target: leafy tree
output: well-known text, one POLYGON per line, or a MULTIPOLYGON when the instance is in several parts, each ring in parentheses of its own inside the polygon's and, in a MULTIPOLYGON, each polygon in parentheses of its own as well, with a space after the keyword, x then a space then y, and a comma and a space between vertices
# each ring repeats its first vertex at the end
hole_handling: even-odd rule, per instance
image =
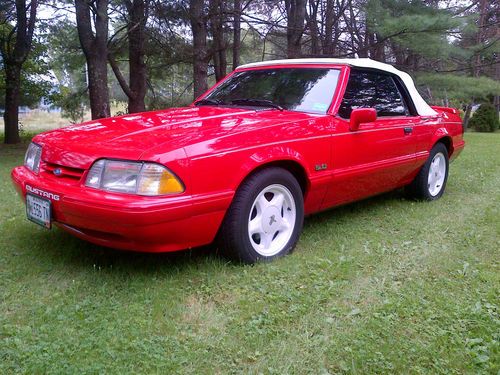
POLYGON ((498 113, 493 105, 489 103, 482 103, 476 111, 472 117, 469 122, 469 126, 477 131, 482 132, 493 132, 499 128, 499 118, 498 113))
MULTIPOLYGON (((49 71, 49 66, 47 63, 47 47, 43 44, 35 41, 31 52, 28 58, 24 64, 21 73, 19 96, 19 106, 26 106, 32 108, 36 108, 43 99, 48 100, 53 87, 53 85, 51 81, 52 77, 49 71)), ((0 55, 0 108, 5 108, 6 84, 5 70, 3 64, 3 60, 0 55)))
POLYGON ((27 4, 25 0, 17 0, 14 2, 10 0, 4 0, 0 5, 0 53, 2 57, 2 62, 4 74, 5 90, 5 110, 4 114, 5 134, 5 143, 20 143, 18 117, 18 110, 21 98, 22 69, 26 61, 31 50, 35 26, 38 3, 37 0, 33 0, 27 4))
POLYGON ((51 47, 48 53, 51 71, 55 74, 58 84, 55 90, 50 96, 51 100, 55 106, 60 107, 62 111, 61 115, 67 118, 74 123, 82 121, 85 113, 89 107, 89 102, 86 69, 86 61, 84 56, 81 52, 81 47, 78 40, 78 33, 73 23, 68 20, 63 20, 49 26, 47 38, 48 43, 51 47))
POLYGON ((448 42, 447 37, 462 25, 462 21, 454 18, 452 13, 447 10, 426 4, 426 2, 418 1, 394 0, 369 0, 366 6, 367 28, 375 33, 374 46, 367 48, 372 49, 381 44, 392 51, 397 66, 418 69, 423 57, 430 61, 449 57, 450 53, 456 48, 448 42))
POLYGON ((436 105, 455 106, 464 106, 475 100, 486 100, 490 97, 500 92, 500 82, 487 77, 472 77, 463 75, 436 73, 421 73, 416 75, 416 79, 417 85, 422 93, 426 96, 428 101, 436 105), (429 91, 433 94, 429 95, 429 91))
POLYGON ((78 123, 83 121, 84 117, 87 107, 83 104, 84 100, 83 96, 84 92, 76 93, 69 88, 65 86, 59 86, 59 92, 52 95, 51 98, 56 105, 61 108, 61 113, 62 117, 69 119, 71 123, 78 123))
MULTIPOLYGON (((45 57, 37 59, 39 53, 35 51, 23 64, 20 83, 20 103, 34 104, 50 90, 50 83, 44 80, 48 65, 58 81, 58 89, 49 96, 71 121, 79 121, 89 107, 94 118, 110 115, 110 101, 128 101, 129 112, 186 104, 226 74, 231 63, 233 69, 241 63, 266 59, 305 56, 352 57, 356 55, 390 63, 415 75, 419 87, 431 103, 462 107, 467 118, 474 102, 487 100, 499 105, 499 85, 500 75, 498 26, 499 2, 480 0, 460 2, 433 0, 417 1, 395 0, 178 0, 167 2, 147 0, 45 0, 42 4, 44 12, 52 6, 59 15, 47 20, 49 33, 37 35, 41 45, 50 45, 45 57)), ((18 14, 14 10, 17 3, 26 2, 28 12, 35 0, 0 0, 0 38, 17 30, 18 14)), ((7 92, 5 63, 0 59, 0 78, 4 78, 0 91, 7 92)), ((36 28, 43 31, 42 19, 36 28)))

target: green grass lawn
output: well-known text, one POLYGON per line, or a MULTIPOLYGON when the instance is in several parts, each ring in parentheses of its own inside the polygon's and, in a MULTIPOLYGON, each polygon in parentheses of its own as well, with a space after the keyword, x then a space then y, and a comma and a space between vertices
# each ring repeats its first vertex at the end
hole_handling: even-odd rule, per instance
POLYGON ((467 147, 460 157, 452 164, 446 194, 438 201, 430 203, 405 200, 399 191, 326 212, 307 219, 302 237, 294 254, 273 263, 245 266, 227 263, 207 249, 168 255, 150 255, 114 251, 88 244, 58 230, 47 231, 26 220, 23 205, 11 185, 9 174, 12 167, 22 163, 25 146, 0 146, 0 373, 207 373, 319 374, 324 373, 500 373, 500 269, 500 134, 466 134, 467 147))

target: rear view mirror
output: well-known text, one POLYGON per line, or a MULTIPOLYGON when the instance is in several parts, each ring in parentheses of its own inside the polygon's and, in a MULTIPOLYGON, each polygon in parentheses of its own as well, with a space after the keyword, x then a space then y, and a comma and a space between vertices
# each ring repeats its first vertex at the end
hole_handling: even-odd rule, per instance
POLYGON ((377 111, 373 108, 360 108, 352 110, 350 117, 350 121, 349 125, 351 131, 356 131, 359 129, 359 125, 363 123, 367 123, 375 121, 377 117, 377 111))

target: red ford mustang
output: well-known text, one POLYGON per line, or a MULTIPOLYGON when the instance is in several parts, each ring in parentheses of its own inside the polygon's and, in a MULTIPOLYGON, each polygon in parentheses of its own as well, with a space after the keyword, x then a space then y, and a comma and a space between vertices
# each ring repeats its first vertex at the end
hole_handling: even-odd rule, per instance
POLYGON ((54 224, 81 238, 100 245, 116 248, 153 252, 173 251, 207 244, 218 238, 221 250, 233 258, 250 263, 260 260, 269 260, 289 253, 298 241, 305 215, 401 187, 420 199, 435 200, 443 194, 447 182, 449 161, 455 158, 464 147, 461 119, 455 109, 429 106, 418 93, 410 76, 390 66, 367 59, 300 59, 255 63, 240 67, 188 107, 103 119, 47 132, 36 136, 27 151, 24 165, 13 169, 12 176, 16 189, 26 201, 28 219, 49 228, 54 224))

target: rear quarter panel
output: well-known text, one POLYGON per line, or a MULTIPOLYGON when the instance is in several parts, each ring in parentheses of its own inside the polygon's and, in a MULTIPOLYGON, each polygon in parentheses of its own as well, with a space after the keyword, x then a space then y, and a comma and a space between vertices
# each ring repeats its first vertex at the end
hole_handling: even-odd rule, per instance
MULTIPOLYGON (((454 160, 460 153, 465 146, 465 142, 463 136, 464 128, 463 130, 462 120, 458 113, 451 113, 443 111, 439 114, 441 115, 440 128, 444 132, 445 129, 448 137, 451 139, 450 150, 450 160, 454 160)), ((440 136, 437 133, 433 140, 434 140, 440 136)))
POLYGON ((433 116, 422 116, 420 123, 414 126, 414 131, 416 146, 417 165, 421 166, 427 159, 431 150, 437 142, 443 142, 448 146, 450 159, 453 160, 460 152, 464 146, 462 122, 460 116, 437 109, 437 114, 433 116))

